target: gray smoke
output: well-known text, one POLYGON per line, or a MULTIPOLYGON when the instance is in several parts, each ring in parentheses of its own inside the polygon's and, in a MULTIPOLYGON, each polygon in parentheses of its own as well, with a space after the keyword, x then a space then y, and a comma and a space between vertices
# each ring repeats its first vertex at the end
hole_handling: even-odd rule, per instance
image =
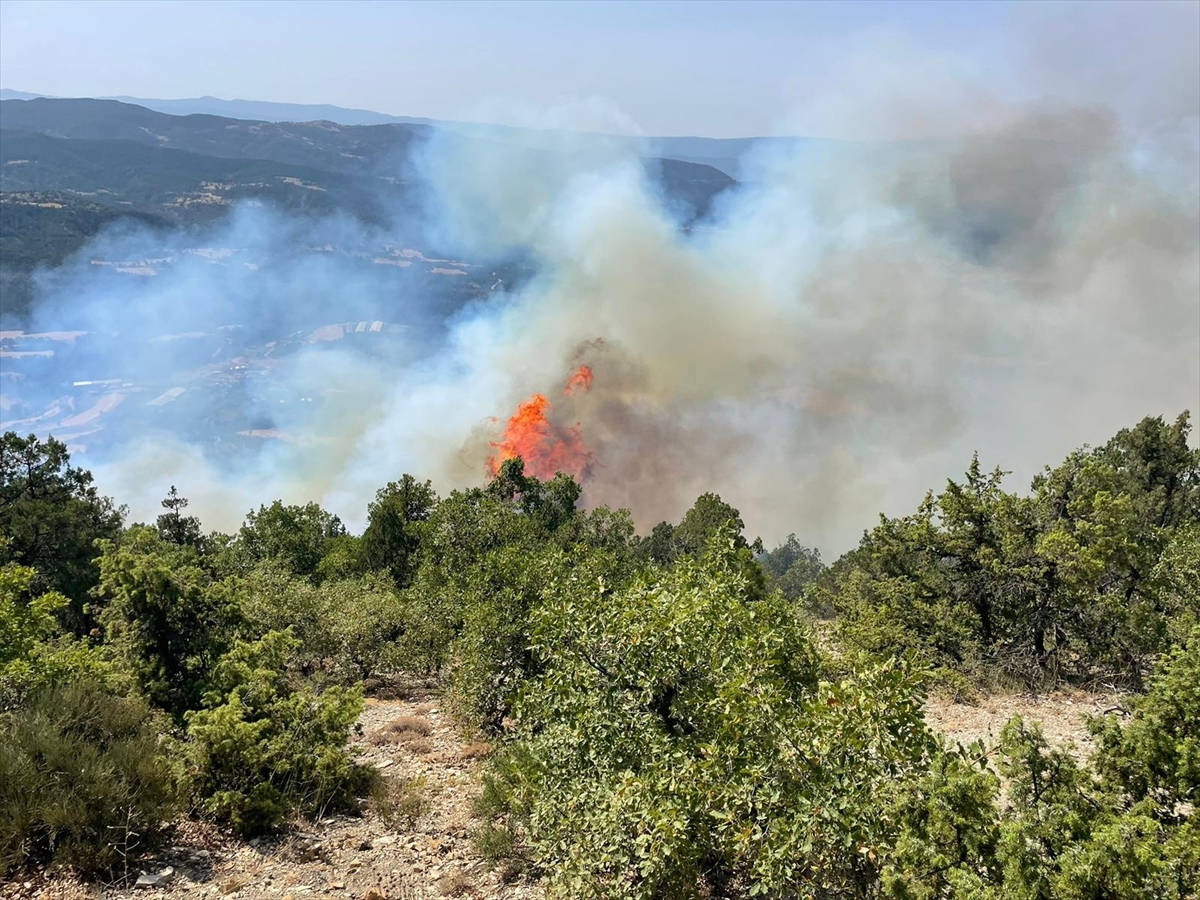
MULTIPOLYGON (((925 490, 962 471, 972 452, 1015 471, 1013 487, 1083 442, 1097 443, 1145 415, 1200 410, 1200 122, 1194 45, 1143 89, 1162 92, 1149 122, 1127 114, 1128 96, 1110 109, 1074 82, 1065 103, 1048 97, 1024 106, 1000 97, 959 110, 958 101, 988 95, 982 88, 905 98, 940 136, 900 143, 854 142, 822 147, 777 140, 742 159, 743 184, 722 197, 710 218, 685 228, 641 166, 635 140, 607 140, 556 126, 533 139, 481 140, 438 131, 409 162, 425 198, 419 237, 410 218, 395 225, 450 254, 482 278, 498 260, 521 257, 533 274, 516 289, 499 285, 486 298, 455 306, 416 290, 397 298, 394 286, 335 252, 294 254, 296 245, 340 247, 403 241, 344 221, 297 224, 276 213, 242 212, 204 245, 236 250, 225 265, 201 258, 158 275, 153 286, 96 289, 75 266, 48 279, 35 326, 164 335, 234 323, 268 336, 292 319, 340 321, 367 316, 408 323, 379 353, 315 342, 275 363, 273 377, 320 402, 267 409, 273 430, 288 435, 250 454, 224 455, 178 433, 128 434, 115 457, 96 466, 102 486, 147 518, 170 483, 177 484, 209 526, 231 528, 250 506, 276 498, 318 501, 356 524, 375 489, 407 470, 445 489, 482 483, 491 441, 518 403, 536 391, 551 398, 556 422, 578 426, 595 459, 585 502, 629 507, 641 527, 680 516, 700 492, 714 490, 741 509, 750 531, 774 542, 791 531, 828 551, 843 551, 878 513, 910 510, 925 490), (591 391, 563 397, 563 379, 584 361, 596 374, 591 391), (246 267, 249 257, 288 257, 289 264, 246 267)), ((82 256, 139 260, 164 239, 133 233, 107 236, 82 256)), ((258 396, 221 402, 268 403, 258 396)))

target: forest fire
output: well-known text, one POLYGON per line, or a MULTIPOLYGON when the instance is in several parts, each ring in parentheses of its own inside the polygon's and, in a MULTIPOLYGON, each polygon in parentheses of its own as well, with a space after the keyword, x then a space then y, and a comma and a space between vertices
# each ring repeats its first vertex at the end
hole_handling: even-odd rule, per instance
MULTIPOLYGON (((553 406, 545 395, 538 393, 521 403, 507 424, 501 440, 490 443, 494 451, 487 461, 486 466, 489 477, 495 477, 504 461, 519 456, 525 461, 525 473, 546 481, 559 472, 564 472, 582 480, 588 477, 594 459, 583 441, 580 424, 564 427, 551 422, 548 415, 553 406)), ((591 368, 583 364, 569 376, 563 391, 568 396, 589 390, 593 377, 591 368)))
POLYGON ((563 391, 564 395, 570 396, 581 391, 585 392, 589 390, 591 386, 593 378, 593 373, 591 367, 587 365, 581 365, 574 371, 568 379, 563 391))

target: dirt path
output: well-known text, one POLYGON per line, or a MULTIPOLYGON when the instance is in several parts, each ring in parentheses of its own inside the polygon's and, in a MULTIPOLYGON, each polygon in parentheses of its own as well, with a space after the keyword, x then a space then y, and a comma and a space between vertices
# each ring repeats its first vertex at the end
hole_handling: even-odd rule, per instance
POLYGON ((66 879, 0 885, 0 896, 8 900, 84 900, 151 900, 155 898, 221 898, 225 900, 299 900, 332 896, 349 900, 433 900, 446 896, 484 900, 533 900, 543 895, 538 886, 520 881, 507 885, 472 851, 472 806, 488 746, 464 743, 441 712, 431 687, 409 684, 368 700, 355 743, 361 747, 363 760, 379 767, 399 800, 397 813, 387 818, 373 808, 360 818, 340 816, 305 824, 292 834, 242 843, 199 823, 186 822, 177 827, 172 844, 139 865, 130 878, 172 870, 164 886, 91 888, 66 879))
POLYGON ((995 746, 1006 723, 1016 714, 1039 723, 1049 744, 1058 747, 1072 745, 1075 757, 1085 761, 1094 748, 1094 742, 1087 729, 1086 719, 1123 706, 1122 695, 1115 693, 1091 693, 1080 691, 1062 691, 1044 695, 1002 694, 987 696, 972 704, 957 703, 934 696, 926 704, 926 720, 932 728, 965 745, 980 739, 990 747, 995 746))

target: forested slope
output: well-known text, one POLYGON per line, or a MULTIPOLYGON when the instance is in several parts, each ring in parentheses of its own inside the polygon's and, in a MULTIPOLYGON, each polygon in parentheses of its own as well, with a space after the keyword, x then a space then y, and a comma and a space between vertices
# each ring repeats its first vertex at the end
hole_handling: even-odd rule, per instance
POLYGON ((316 504, 260 506, 235 534, 206 533, 173 487, 155 524, 129 524, 55 440, 4 435, 0 489, 0 866, 13 875, 54 863, 101 878, 120 872, 133 834, 143 854, 163 835, 164 811, 245 837, 288 829, 306 817, 389 809, 412 788, 365 764, 347 740, 363 708, 364 684, 383 675, 436 679, 442 705, 463 732, 495 746, 476 808, 475 847, 503 871, 566 898, 1195 898, 1200 871, 1195 805, 1200 774, 1200 465, 1185 414, 1173 423, 1151 417, 1043 472, 1028 493, 1010 493, 977 461, 910 516, 884 520, 830 567, 795 538, 768 552, 746 537, 736 508, 706 493, 682 519, 637 536, 627 511, 579 508, 580 486, 564 474, 541 482, 510 459, 487 486, 442 496, 409 474, 380 488, 360 536, 316 504), (1134 691, 1126 715, 1094 718, 1095 754, 1084 762, 1045 741, 1036 723, 1014 717, 995 746, 950 746, 927 726, 921 709, 930 684, 971 692, 1085 683, 1118 680, 1134 691))

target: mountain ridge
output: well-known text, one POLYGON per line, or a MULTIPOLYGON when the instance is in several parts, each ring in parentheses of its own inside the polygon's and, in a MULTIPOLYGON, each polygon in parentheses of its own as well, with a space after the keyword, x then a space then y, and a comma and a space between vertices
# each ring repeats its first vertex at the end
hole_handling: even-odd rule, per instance
MULTIPOLYGON (((494 138, 517 136, 536 136, 545 130, 517 126, 423 117, 397 116, 376 111, 325 104, 307 104, 235 99, 231 100, 209 96, 179 99, 141 98, 125 95, 90 98, 67 98, 0 87, 0 101, 49 99, 58 100, 108 100, 139 106, 152 111, 175 116, 204 115, 277 124, 327 122, 349 127, 381 125, 426 126, 475 136, 488 135, 494 138)), ((662 157, 712 166, 735 178, 740 176, 739 158, 754 146, 777 144, 808 146, 838 146, 850 142, 803 136, 770 136, 712 137, 696 135, 612 135, 599 132, 578 132, 592 137, 626 141, 642 155, 662 157)))

